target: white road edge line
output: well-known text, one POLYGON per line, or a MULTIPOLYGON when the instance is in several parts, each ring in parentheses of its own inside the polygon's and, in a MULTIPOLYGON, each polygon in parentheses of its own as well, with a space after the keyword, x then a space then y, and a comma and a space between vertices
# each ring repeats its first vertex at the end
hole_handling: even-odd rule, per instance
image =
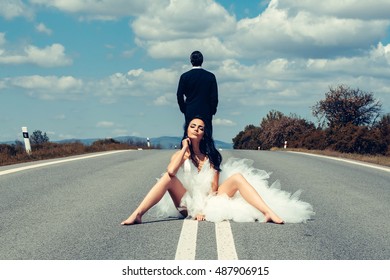
POLYGON ((25 170, 37 168, 45 166, 53 165, 55 164, 67 162, 80 160, 84 159, 97 157, 106 155, 111 154, 130 151, 132 150, 119 150, 117 151, 112 151, 96 154, 85 156, 75 158, 65 159, 47 162, 43 163, 35 164, 17 168, 1 171, 0 172, 0 176, 25 170))
POLYGON ((176 251, 175 260, 195 260, 196 250, 196 246, 198 226, 198 221, 190 219, 185 219, 182 228, 176 251))
POLYGON ((352 164, 359 165, 372 168, 378 169, 383 171, 390 172, 390 168, 386 167, 383 167, 372 164, 368 164, 352 160, 345 159, 332 157, 328 156, 314 154, 301 152, 288 151, 286 152, 293 153, 303 154, 305 155, 317 157, 321 157, 334 160, 347 162, 352 164))
POLYGON ((238 260, 238 258, 235 247, 234 240, 229 221, 223 221, 215 224, 216 239, 217 245, 218 260, 238 260))

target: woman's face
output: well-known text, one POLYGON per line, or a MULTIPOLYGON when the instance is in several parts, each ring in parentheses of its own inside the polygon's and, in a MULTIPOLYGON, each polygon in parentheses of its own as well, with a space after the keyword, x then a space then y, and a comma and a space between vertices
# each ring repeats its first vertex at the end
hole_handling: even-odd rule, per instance
POLYGON ((203 138, 204 134, 204 122, 200 119, 193 119, 190 123, 187 130, 187 136, 191 139, 195 140, 195 139, 199 141, 203 138))

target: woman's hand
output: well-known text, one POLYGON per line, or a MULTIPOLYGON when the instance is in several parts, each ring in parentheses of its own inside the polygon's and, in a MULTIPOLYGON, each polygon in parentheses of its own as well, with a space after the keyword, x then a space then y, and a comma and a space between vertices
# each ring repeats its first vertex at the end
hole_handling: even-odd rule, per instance
POLYGON ((173 154, 173 155, 169 164, 168 165, 167 169, 168 175, 173 178, 176 174, 178 170, 183 163, 186 158, 186 154, 188 154, 191 152, 189 151, 190 139, 186 138, 182 140, 182 146, 184 146, 180 150, 173 154))
POLYGON ((189 149, 189 147, 191 144, 191 142, 189 138, 188 137, 182 140, 182 144, 183 148, 187 149, 185 150, 189 149))
POLYGON ((218 193, 218 191, 213 191, 211 188, 209 191, 209 195, 217 195, 218 193))

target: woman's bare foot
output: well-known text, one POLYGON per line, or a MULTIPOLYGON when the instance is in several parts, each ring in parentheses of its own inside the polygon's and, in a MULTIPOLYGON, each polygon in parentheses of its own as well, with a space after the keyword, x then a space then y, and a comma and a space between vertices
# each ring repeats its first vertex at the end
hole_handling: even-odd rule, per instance
POLYGON ((264 222, 266 223, 271 222, 277 224, 284 224, 284 221, 279 217, 275 214, 273 213, 269 213, 271 214, 267 214, 266 213, 264 222))
POLYGON ((133 213, 129 218, 122 222, 121 221, 121 225, 126 225, 141 224, 142 222, 142 215, 139 213, 133 213))
POLYGON ((200 221, 205 221, 205 215, 201 214, 197 214, 199 215, 196 215, 195 220, 200 221))

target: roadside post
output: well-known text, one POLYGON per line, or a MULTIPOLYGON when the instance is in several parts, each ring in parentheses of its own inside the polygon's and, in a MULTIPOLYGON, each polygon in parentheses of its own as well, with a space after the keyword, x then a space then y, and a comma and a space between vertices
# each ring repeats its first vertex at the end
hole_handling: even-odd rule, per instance
POLYGON ((31 148, 29 136, 27 129, 27 127, 22 127, 22 132, 24 140, 25 148, 27 153, 30 154, 31 152, 31 148))

